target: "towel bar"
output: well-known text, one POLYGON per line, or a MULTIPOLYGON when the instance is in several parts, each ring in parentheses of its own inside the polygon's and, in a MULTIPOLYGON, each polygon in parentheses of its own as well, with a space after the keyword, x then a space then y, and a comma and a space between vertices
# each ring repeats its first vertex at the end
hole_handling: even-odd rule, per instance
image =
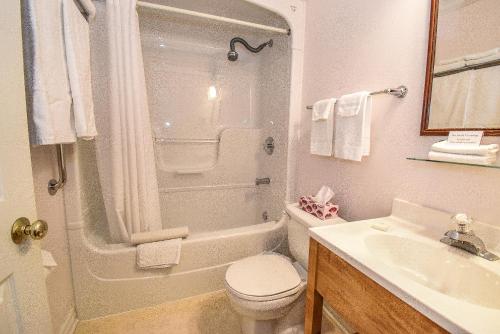
POLYGON ((63 145, 61 144, 57 144, 56 147, 57 157, 59 176, 59 180, 53 179, 51 179, 48 183, 48 191, 51 196, 55 195, 59 189, 63 188, 67 180, 66 167, 65 168, 64 154, 63 145))
MULTIPOLYGON (((383 90, 372 92, 371 91, 370 95, 389 94, 395 96, 399 98, 403 98, 407 95, 408 91, 407 87, 403 85, 400 86, 396 88, 388 88, 383 90)), ((313 109, 313 105, 308 105, 305 109, 311 110, 313 109)))

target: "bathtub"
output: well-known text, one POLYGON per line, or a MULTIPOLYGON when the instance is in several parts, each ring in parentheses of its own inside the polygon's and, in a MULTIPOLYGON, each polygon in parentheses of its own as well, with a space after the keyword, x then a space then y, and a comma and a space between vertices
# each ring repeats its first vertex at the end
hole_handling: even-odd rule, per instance
POLYGON ((83 223, 68 224, 68 233, 77 313, 80 321, 145 307, 209 292, 223 289, 225 271, 230 264, 240 259, 278 248, 286 243, 285 215, 278 221, 270 222, 213 232, 194 234, 183 240, 180 264, 169 269, 139 270, 136 266, 136 248, 123 244, 108 244, 98 239, 96 234, 88 230, 83 223))

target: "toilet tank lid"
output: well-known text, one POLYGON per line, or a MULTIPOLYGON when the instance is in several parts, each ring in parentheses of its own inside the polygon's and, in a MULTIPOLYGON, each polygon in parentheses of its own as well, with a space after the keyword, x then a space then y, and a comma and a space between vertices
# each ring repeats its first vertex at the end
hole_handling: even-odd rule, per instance
POLYGON ((304 225, 309 228, 342 223, 348 222, 339 217, 334 218, 330 219, 322 220, 304 211, 300 208, 298 203, 286 204, 286 210, 292 219, 304 225))

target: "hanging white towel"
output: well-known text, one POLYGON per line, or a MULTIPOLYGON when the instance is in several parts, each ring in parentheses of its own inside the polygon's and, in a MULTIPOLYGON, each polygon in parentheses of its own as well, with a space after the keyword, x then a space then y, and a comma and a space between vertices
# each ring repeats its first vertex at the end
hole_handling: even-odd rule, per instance
POLYGON ((457 58, 446 59, 438 61, 437 65, 448 65, 454 63, 460 62, 466 59, 463 57, 455 57, 457 58))
POLYGON ((182 238, 149 243, 141 244, 136 247, 136 256, 137 266, 142 269, 152 269, 167 268, 179 264, 181 252, 182 238))
POLYGON ((500 66, 494 66, 470 71, 471 75, 469 91, 465 109, 465 115, 464 126, 468 128, 500 128, 500 66))
POLYGON ((94 117, 94 111, 91 82, 89 28, 87 22, 75 4, 73 0, 63 0, 63 25, 66 56, 70 87, 73 105, 72 108, 75 125, 76 136, 85 139, 93 139, 97 134, 94 117))
POLYGON ((333 152, 333 142, 334 120, 334 108, 336 99, 332 98, 331 99, 327 99, 316 102, 313 106, 312 114, 311 135, 310 152, 312 154, 324 156, 332 156, 333 152))
POLYGON ((71 112, 71 100, 65 56, 61 9, 61 0, 46 1, 34 0, 26 0, 23 13, 25 62, 27 82, 27 99, 30 129, 30 141, 32 145, 43 145, 65 143, 73 143, 76 139, 73 118, 71 112))
POLYGON ((434 69, 434 73, 437 74, 443 72, 454 70, 459 70, 457 69, 465 68, 466 64, 466 62, 464 59, 460 59, 454 62, 447 63, 443 65, 436 65, 434 69))
POLYGON ((437 77, 433 79, 432 95, 431 100, 429 123, 429 129, 457 128, 462 128, 464 125, 464 117, 472 70, 462 72, 442 77, 437 77))
POLYGON ((132 233, 130 239, 130 244, 135 245, 146 243, 151 243, 153 242, 167 240, 187 237, 189 234, 189 230, 187 226, 186 227, 182 227, 153 231, 136 233, 132 233))
POLYGON ((342 96, 337 102, 336 107, 334 146, 334 157, 342 159, 360 161, 363 156, 368 156, 370 152, 371 122, 372 104, 371 97, 369 92, 364 91, 356 93, 342 96))
POLYGON ((500 59, 500 48, 496 48, 483 52, 482 52, 465 56, 466 64, 468 66, 481 64, 491 62, 500 59))
POLYGON ((435 143, 431 146, 431 150, 437 152, 456 154, 470 155, 487 156, 495 154, 499 151, 499 145, 497 144, 480 145, 457 143, 450 143, 446 140, 435 143))
POLYGON ((89 22, 94 19, 96 13, 96 9, 94 4, 93 4, 92 0, 76 0, 86 16, 89 22))

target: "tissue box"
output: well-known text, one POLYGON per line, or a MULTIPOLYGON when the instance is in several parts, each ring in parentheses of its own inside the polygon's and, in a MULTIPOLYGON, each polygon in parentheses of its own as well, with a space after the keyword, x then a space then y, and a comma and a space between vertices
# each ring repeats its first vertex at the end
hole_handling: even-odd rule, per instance
POLYGON ((338 209, 339 211, 339 206, 328 202, 324 205, 317 202, 310 196, 302 196, 299 201, 299 205, 301 209, 313 215, 322 220, 329 219, 337 217, 338 209))

